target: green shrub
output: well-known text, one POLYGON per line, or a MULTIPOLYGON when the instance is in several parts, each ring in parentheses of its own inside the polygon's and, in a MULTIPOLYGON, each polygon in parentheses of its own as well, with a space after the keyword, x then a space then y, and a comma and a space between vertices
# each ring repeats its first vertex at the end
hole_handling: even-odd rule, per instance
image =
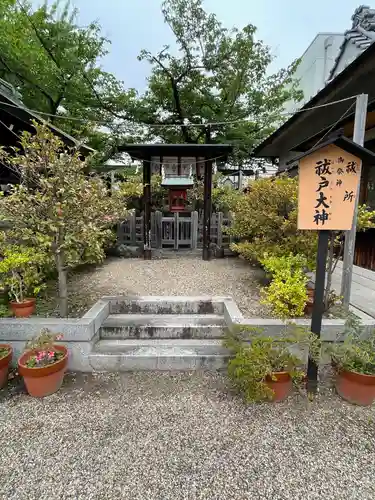
POLYGON ((298 179, 281 176, 277 178, 265 179, 260 179, 252 182, 248 193, 236 198, 231 207, 233 218, 232 226, 228 232, 242 242, 232 245, 232 249, 254 263, 259 263, 266 253, 279 256, 291 253, 305 255, 309 269, 314 269, 316 256, 317 240, 316 231, 303 231, 297 230, 298 192, 298 179))
POLYGON ((263 303, 270 305, 274 314, 279 317, 284 318, 298 317, 303 315, 307 299, 306 287, 308 279, 304 272, 307 262, 303 256, 299 255, 294 256, 290 254, 289 256, 275 257, 277 256, 267 256, 261 260, 261 263, 272 279, 271 284, 266 288, 262 289, 261 294, 263 303))
POLYGON ((0 286, 4 288, 9 286, 9 295, 17 302, 21 302, 27 297, 33 297, 37 295, 43 287, 43 277, 39 270, 40 263, 43 261, 43 255, 30 248, 17 246, 6 247, 3 251, 3 259, 0 263, 0 286))
POLYGON ((327 349, 338 369, 355 372, 368 375, 375 375, 375 330, 373 329, 370 333, 362 331, 362 327, 361 320, 354 314, 350 312, 346 316, 344 331, 340 333, 336 341, 329 345, 327 349), (342 342, 342 335, 345 337, 342 342))
POLYGON ((232 356, 228 364, 228 375, 234 388, 243 395, 247 402, 261 401, 265 399, 272 399, 274 392, 267 386, 266 381, 267 377, 274 378, 274 372, 287 371, 295 382, 305 377, 302 369, 303 361, 301 355, 292 352, 291 348, 299 348, 301 352, 309 348, 310 356, 314 359, 320 359, 320 342, 316 335, 303 328, 292 325, 288 325, 283 334, 275 338, 260 336, 262 332, 251 328, 232 333, 228 333, 223 343, 230 351, 232 356))
MULTIPOLYGON (((233 219, 232 226, 227 232, 240 241, 231 245, 231 249, 253 263, 258 264, 263 258, 266 253, 281 257, 290 253, 304 255, 309 269, 314 271, 317 248, 317 231, 305 231, 297 229, 298 199, 298 178, 290 178, 281 176, 276 178, 259 179, 252 182, 248 193, 234 197, 230 206, 233 219)), ((370 210, 365 204, 358 207, 357 226, 357 231, 363 231, 374 227, 375 212, 370 210)), ((337 240, 343 246, 342 232, 339 231, 337 240)))

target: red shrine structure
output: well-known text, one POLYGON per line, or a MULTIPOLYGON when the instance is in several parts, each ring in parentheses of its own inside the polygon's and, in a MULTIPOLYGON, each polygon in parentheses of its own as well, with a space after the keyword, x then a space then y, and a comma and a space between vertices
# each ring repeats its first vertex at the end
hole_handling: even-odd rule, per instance
POLYGON ((194 187, 194 179, 204 179, 203 239, 203 260, 210 260, 210 240, 212 205, 211 197, 212 187, 213 162, 217 160, 221 162, 225 162, 233 148, 227 144, 126 144, 118 147, 118 151, 128 153, 133 160, 143 161, 143 196, 144 238, 144 259, 151 259, 152 255, 151 246, 151 174, 160 174, 162 179, 161 185, 169 190, 169 208, 171 212, 179 212, 184 211, 187 198, 187 189, 194 187))

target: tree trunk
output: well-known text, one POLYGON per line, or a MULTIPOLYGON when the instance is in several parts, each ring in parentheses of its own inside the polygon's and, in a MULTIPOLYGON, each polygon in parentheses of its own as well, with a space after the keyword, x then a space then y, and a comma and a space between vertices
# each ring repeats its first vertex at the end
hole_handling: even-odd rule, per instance
POLYGON ((67 275, 67 271, 64 260, 64 255, 61 250, 56 256, 56 264, 58 275, 59 300, 60 316, 64 318, 68 316, 68 298, 67 275))

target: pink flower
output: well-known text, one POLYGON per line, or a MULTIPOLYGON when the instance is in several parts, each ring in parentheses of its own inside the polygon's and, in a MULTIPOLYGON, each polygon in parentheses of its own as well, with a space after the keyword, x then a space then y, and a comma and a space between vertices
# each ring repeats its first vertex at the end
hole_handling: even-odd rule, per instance
POLYGON ((48 353, 48 357, 51 358, 53 358, 55 354, 53 351, 49 351, 48 353))
POLYGON ((63 339, 63 335, 60 334, 56 336, 56 340, 58 340, 58 341, 63 339))

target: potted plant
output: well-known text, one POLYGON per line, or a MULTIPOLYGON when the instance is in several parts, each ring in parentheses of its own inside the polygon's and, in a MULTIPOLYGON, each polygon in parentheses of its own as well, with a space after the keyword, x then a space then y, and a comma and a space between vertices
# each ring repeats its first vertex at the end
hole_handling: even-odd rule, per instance
POLYGON ((11 362, 12 356, 13 351, 11 346, 7 344, 0 344, 0 389, 4 387, 5 386, 8 379, 8 376, 9 366, 11 362))
POLYGON ((36 338, 26 344, 25 351, 18 360, 18 370, 24 380, 27 391, 31 396, 38 397, 43 397, 54 393, 61 387, 66 369, 68 357, 68 352, 65 346, 54 343, 63 337, 59 334, 53 334, 47 329, 43 329, 36 338))
POLYGON ((42 278, 38 268, 38 264, 41 260, 41 255, 37 253, 31 248, 14 246, 7 248, 3 251, 3 259, 0 263, 0 286, 7 287, 11 298, 10 307, 16 317, 28 317, 35 311, 35 297, 40 291, 42 287, 42 278))
POLYGON ((289 325, 283 334, 277 337, 261 336, 262 332, 251 328, 245 328, 237 333, 231 333, 227 334, 224 344, 230 351, 232 355, 228 365, 228 374, 235 388, 242 393, 247 401, 260 401, 268 399, 274 401, 283 401, 291 392, 293 381, 301 381, 306 376, 302 368, 304 364, 303 354, 309 348, 311 357, 320 358, 320 345, 319 340, 315 335, 303 328, 293 325, 289 325), (253 335, 248 335, 249 330, 253 335))
POLYGON ((335 372, 335 386, 338 393, 342 398, 351 403, 364 406, 371 405, 375 400, 375 329, 370 332, 362 330, 361 321, 352 313, 348 313, 343 334, 344 339, 338 338, 328 349, 331 355, 331 360, 332 366, 335 372))
POLYGON ((314 284, 308 283, 307 286, 306 291, 307 297, 306 304, 304 310, 305 314, 310 315, 312 314, 312 312, 314 304, 314 299, 315 289, 313 285, 314 284))

